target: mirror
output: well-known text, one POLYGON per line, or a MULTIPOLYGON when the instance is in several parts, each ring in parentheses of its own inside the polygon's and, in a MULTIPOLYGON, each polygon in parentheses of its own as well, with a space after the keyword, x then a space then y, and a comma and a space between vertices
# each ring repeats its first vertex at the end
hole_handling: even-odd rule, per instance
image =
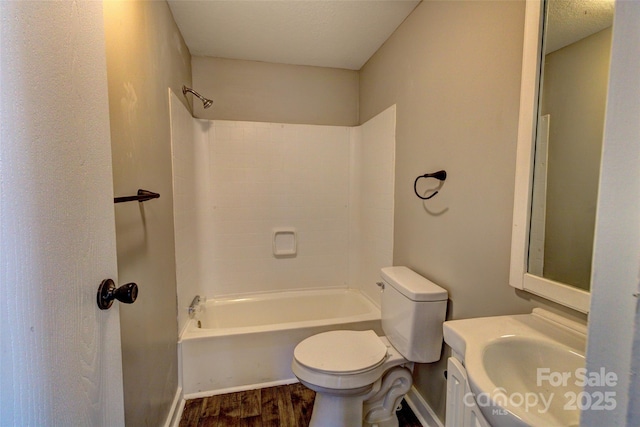
POLYGON ((582 312, 588 312, 592 249, 607 89, 614 1, 604 0, 549 0, 545 2, 527 0, 526 6, 525 35, 517 159, 510 284, 582 312))

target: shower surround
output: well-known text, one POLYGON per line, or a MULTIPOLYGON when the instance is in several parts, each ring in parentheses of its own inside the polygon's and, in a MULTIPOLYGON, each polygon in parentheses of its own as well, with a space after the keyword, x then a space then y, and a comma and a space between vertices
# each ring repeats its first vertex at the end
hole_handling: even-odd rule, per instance
POLYGON ((339 288, 356 288, 379 305, 377 282, 380 268, 392 264, 395 133, 395 105, 389 108, 363 125, 356 127, 206 120, 194 119, 170 91, 174 187, 174 210, 179 316, 179 330, 183 331, 188 321, 187 307, 195 295, 214 297, 292 290, 339 288), (294 227, 297 237, 297 256, 275 257, 272 246, 273 230, 294 227))

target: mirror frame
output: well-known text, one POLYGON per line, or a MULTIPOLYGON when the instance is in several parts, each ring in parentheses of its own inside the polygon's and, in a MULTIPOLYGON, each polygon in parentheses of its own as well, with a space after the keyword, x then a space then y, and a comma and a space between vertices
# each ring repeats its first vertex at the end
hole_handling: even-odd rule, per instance
POLYGON ((540 76, 543 57, 542 44, 544 9, 544 0, 526 0, 520 104, 516 160, 516 168, 509 285, 513 287, 532 293, 570 308, 585 313, 589 312, 590 292, 528 273, 528 261, 534 157, 536 130, 538 118, 538 103, 540 76))

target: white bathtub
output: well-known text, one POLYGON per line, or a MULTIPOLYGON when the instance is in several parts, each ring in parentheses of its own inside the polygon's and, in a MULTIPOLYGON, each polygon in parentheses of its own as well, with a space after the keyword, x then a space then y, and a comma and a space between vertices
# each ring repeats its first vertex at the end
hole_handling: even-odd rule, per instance
POLYGON ((296 381, 290 367, 294 348, 303 339, 321 332, 340 329, 367 330, 372 329, 381 335, 380 310, 358 290, 335 289, 273 293, 232 298, 208 300, 203 308, 187 326, 179 342, 181 356, 183 392, 186 398, 194 398, 229 392, 289 383, 296 381), (202 328, 196 327, 199 319, 202 328))

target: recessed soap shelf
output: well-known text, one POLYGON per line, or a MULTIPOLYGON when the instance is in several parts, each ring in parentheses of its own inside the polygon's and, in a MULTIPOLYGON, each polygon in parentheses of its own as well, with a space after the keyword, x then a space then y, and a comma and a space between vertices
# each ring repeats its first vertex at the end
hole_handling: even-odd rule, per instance
POLYGON ((275 228, 272 235, 273 249, 273 253, 275 257, 292 257, 297 255, 297 234, 295 228, 275 228))

